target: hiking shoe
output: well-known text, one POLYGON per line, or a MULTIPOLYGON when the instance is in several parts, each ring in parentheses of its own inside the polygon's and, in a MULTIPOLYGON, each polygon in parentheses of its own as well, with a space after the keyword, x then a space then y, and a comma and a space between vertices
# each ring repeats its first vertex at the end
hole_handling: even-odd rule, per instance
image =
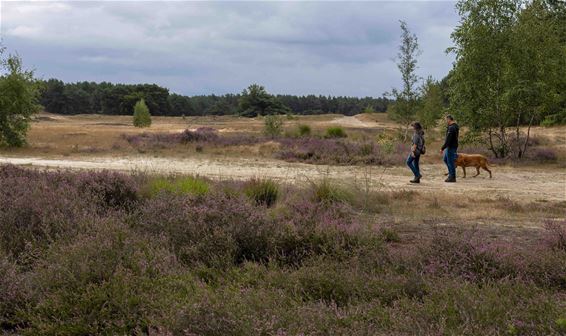
POLYGON ((449 176, 445 181, 445 182, 452 183, 456 182, 456 178, 454 177, 449 176))
POLYGON ((410 183, 420 183, 420 177, 416 177, 412 180, 410 180, 410 183))

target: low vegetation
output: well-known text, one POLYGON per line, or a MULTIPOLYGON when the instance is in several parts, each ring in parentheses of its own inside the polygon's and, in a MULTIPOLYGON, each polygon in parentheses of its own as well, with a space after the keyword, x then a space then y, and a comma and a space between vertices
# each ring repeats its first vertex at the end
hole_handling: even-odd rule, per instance
POLYGON ((301 189, 289 186, 282 188, 272 181, 215 182, 185 177, 156 177, 105 172, 76 173, 32 170, 0 165, 0 328, 4 333, 76 335, 81 334, 188 334, 211 335, 286 334, 463 334, 557 335, 565 332, 566 251, 564 247, 565 221, 551 220, 544 231, 529 232, 527 240, 516 234, 499 238, 486 230, 430 226, 416 237, 373 222, 372 215, 398 202, 409 202, 415 195, 378 192, 370 196, 377 207, 363 210, 360 193, 350 195, 327 180, 301 189))

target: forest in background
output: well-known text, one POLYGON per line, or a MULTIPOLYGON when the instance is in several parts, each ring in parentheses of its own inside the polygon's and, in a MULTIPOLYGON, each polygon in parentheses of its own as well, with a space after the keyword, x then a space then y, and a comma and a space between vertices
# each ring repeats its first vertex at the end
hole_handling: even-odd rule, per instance
MULTIPOLYGON (((68 83, 55 79, 50 79, 43 82, 40 97, 40 103, 47 112, 70 115, 79 114, 131 115, 136 102, 144 98, 153 116, 173 116, 222 115, 231 115, 238 114, 239 102, 242 94, 206 95, 187 96, 169 92, 169 90, 154 84, 121 84, 86 82, 68 83)), ((297 96, 293 95, 276 95, 275 97, 294 114, 305 115, 332 113, 348 115, 353 115, 364 112, 385 112, 390 101, 388 98, 330 96, 314 95, 297 96)))

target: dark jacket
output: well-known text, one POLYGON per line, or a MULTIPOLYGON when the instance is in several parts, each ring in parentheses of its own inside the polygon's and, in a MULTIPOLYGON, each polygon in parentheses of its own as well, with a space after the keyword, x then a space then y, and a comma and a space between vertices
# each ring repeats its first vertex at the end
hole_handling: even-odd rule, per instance
POLYGON ((442 151, 443 150, 447 148, 457 149, 458 147, 459 126, 455 123, 451 124, 447 128, 445 141, 442 147, 442 151))
POLYGON ((414 132, 412 139, 412 144, 415 145, 416 145, 415 155, 421 155, 424 144, 424 132, 422 130, 414 132))

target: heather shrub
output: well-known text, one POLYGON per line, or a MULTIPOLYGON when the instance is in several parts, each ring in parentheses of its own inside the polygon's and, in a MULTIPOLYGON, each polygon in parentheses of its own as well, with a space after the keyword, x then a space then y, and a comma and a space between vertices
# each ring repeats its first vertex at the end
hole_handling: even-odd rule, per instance
POLYGON ((276 201, 278 197, 279 193, 279 187, 274 181, 266 179, 263 180, 259 179, 253 179, 244 185, 244 194, 258 205, 264 205, 268 207, 272 206, 276 201))
POLYGON ((18 316, 18 311, 24 307, 27 301, 28 291, 25 285, 24 278, 17 265, 0 250, 0 330, 13 330, 23 322, 20 316, 18 316))
POLYGON ((179 139, 180 143, 201 142, 213 142, 217 141, 221 137, 217 133, 215 129, 208 127, 202 127, 192 131, 187 129, 180 134, 179 139))
POLYGON ((84 172, 76 175, 77 187, 80 192, 88 193, 94 198, 100 201, 102 206, 109 207, 126 208, 130 207, 137 201, 139 188, 138 183, 132 176, 121 173, 109 171, 102 171, 98 172, 84 172))
POLYGON ((146 201, 141 208, 136 225, 145 232, 152 234, 158 234, 162 233, 168 236, 174 249, 180 260, 187 264, 197 264, 201 263, 223 267, 247 260, 264 260, 269 256, 273 245, 271 239, 274 231, 263 210, 252 205, 243 196, 234 196, 221 193, 208 193, 204 197, 182 196, 162 193, 146 201))
POLYGON ((325 136, 328 138, 343 138, 348 136, 342 127, 335 126, 337 127, 330 127, 326 129, 325 136))
POLYGON ((185 177, 169 178, 159 177, 150 179, 147 183, 144 189, 145 194, 151 197, 163 192, 171 193, 179 195, 188 195, 186 194, 201 196, 209 192, 210 187, 208 182, 202 179, 196 177, 186 176, 185 177))
POLYGON ((302 137, 311 135, 311 127, 308 125, 302 124, 297 126, 297 134, 302 137))
POLYGON ((6 252, 18 257, 24 252, 29 256, 35 255, 37 249, 41 249, 60 238, 70 238, 78 232, 84 224, 89 222, 95 215, 97 205, 88 196, 78 190, 73 182, 72 175, 53 172, 27 170, 10 166, 0 166, 0 245, 6 252))
MULTIPOLYGON (((29 307, 25 315, 27 319, 27 332, 31 334, 130 334, 144 330, 151 326, 162 326, 170 315, 175 305, 168 299, 175 286, 168 287, 167 279, 174 279, 178 267, 175 256, 161 246, 166 246, 165 241, 158 236, 148 237, 133 232, 124 225, 111 221, 102 221, 90 231, 80 234, 73 242, 54 244, 37 264, 30 276, 30 283, 34 293, 34 304, 29 307)), ((178 290, 186 291, 183 287, 191 286, 179 284, 178 290)))
POLYGON ((546 163, 555 162, 558 160, 558 156, 555 150, 551 148, 542 148, 538 147, 540 148, 534 148, 530 151, 527 152, 528 157, 532 160, 539 163, 546 163))
POLYGON ((557 220, 555 221, 547 221, 545 224, 545 228, 544 241, 548 247, 552 249, 561 250, 566 252, 566 220, 561 221, 557 220))
POLYGON ((514 281, 504 280, 479 284, 457 281, 447 278, 431 279, 435 285, 430 293, 419 300, 402 299, 389 309, 388 317, 391 324, 390 329, 396 333, 401 334, 431 335, 435 334, 468 335, 490 334, 495 335, 558 335, 558 327, 556 320, 564 313, 551 295, 531 285, 514 281))

